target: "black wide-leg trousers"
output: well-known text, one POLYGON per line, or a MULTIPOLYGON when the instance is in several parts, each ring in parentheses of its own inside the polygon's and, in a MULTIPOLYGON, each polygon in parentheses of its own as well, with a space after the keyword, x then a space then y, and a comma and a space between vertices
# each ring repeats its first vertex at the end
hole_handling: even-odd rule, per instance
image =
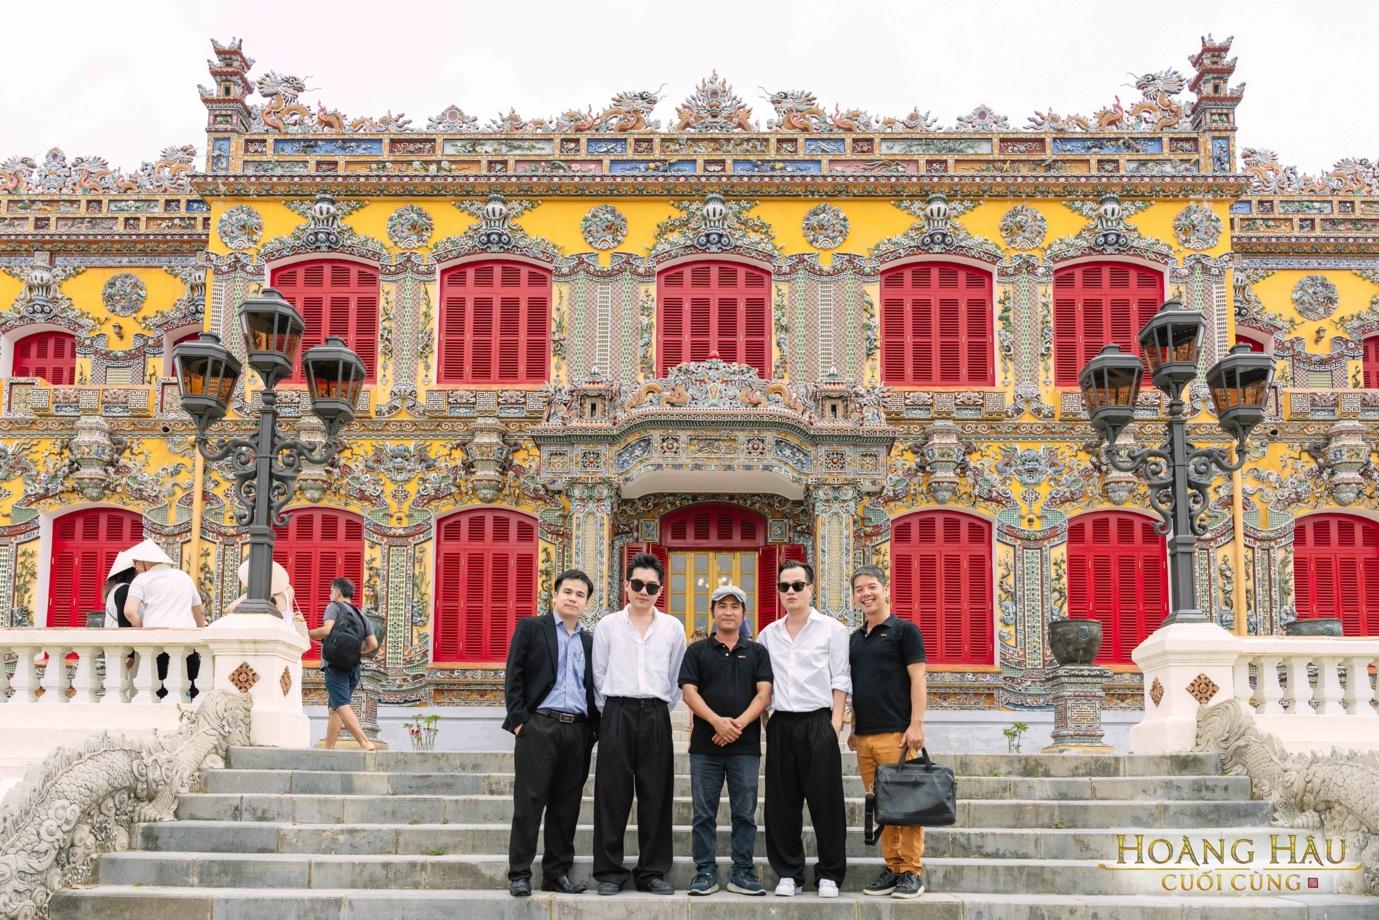
POLYGON ((539 714, 533 714, 516 738, 514 764, 514 805, 509 850, 509 880, 530 879, 543 813, 545 820, 545 850, 542 862, 543 881, 552 882, 570 871, 574 860, 574 840, 585 783, 589 773, 592 743, 589 721, 563 723, 539 714))
POLYGON ((768 719, 765 771, 765 841, 769 864, 780 878, 793 878, 802 887, 807 859, 803 843, 803 807, 807 802, 816 839, 818 856, 814 879, 831 879, 841 886, 846 872, 846 825, 839 741, 831 723, 830 709, 802 713, 774 712, 768 719))
POLYGON ((601 713, 595 785, 593 853, 593 877, 598 881, 624 885, 633 874, 624 865, 624 840, 634 794, 636 798, 639 855, 635 871, 636 884, 643 884, 652 878, 664 878, 672 864, 672 820, 674 761, 669 710, 666 702, 656 699, 609 697, 601 713))

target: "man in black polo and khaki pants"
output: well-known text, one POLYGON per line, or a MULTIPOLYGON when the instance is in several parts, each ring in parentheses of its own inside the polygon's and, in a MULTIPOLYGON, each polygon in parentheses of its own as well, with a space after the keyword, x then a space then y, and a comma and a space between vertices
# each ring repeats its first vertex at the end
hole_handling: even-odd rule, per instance
POLYGON ((586 886, 567 878, 574 861, 574 837, 598 725, 592 666, 592 636, 579 624, 594 585, 583 571, 571 570, 559 574, 554 583, 553 615, 520 618, 510 646, 505 681, 506 718, 503 727, 516 735, 513 821, 510 835, 509 864, 510 894, 518 898, 532 894, 530 878, 543 812, 545 817, 545 851, 542 862, 543 890, 571 894, 585 892, 586 886))

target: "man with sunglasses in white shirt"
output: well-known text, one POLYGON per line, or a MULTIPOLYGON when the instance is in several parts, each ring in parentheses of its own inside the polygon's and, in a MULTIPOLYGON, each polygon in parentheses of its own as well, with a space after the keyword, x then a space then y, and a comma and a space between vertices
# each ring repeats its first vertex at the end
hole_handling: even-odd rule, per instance
POLYGON ((808 562, 782 561, 776 579, 783 616, 760 631, 758 642, 768 649, 775 683, 768 722, 765 773, 765 839, 769 864, 779 877, 776 896, 792 896, 803 888, 806 857, 803 842, 803 805, 808 803, 818 856, 814 874, 820 898, 837 898, 846 872, 846 823, 839 742, 846 696, 851 691, 848 630, 840 622, 812 608, 814 572, 808 562))
POLYGON ((631 559, 625 572, 628 606, 601 619, 594 630, 592 654, 596 703, 601 714, 594 798, 593 873, 600 895, 617 895, 631 877, 639 891, 662 895, 675 893, 665 878, 673 862, 672 837, 674 782, 674 759, 669 711, 682 697, 677 680, 686 648, 685 628, 681 621, 657 610, 654 606, 664 584, 664 566, 656 556, 642 552, 631 559), (624 840, 634 794, 637 800, 638 860, 634 872, 623 866, 624 840))

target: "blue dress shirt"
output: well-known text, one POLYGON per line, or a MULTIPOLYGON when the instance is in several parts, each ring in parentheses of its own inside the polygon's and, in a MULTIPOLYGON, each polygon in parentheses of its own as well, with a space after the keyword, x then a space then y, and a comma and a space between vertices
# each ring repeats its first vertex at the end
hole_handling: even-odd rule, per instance
POLYGON ((539 708, 587 716, 587 706, 586 689, 584 684, 585 660, 584 649, 581 636, 583 629, 582 625, 577 627, 574 633, 569 633, 560 617, 552 613, 551 618, 556 637, 558 652, 557 678, 552 689, 542 702, 539 708))

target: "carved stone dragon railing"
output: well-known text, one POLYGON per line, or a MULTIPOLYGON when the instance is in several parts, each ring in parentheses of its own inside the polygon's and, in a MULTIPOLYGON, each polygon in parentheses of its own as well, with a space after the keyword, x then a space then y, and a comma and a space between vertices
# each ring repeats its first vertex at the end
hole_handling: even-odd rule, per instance
POLYGON ((98 855, 128 848, 135 823, 171 820, 178 796, 198 783, 202 769, 222 766, 229 746, 248 744, 252 701, 248 695, 219 689, 211 693, 194 713, 184 712, 184 724, 174 733, 148 738, 100 735, 77 746, 58 749, 28 771, 23 782, 8 794, 0 814, 0 918, 7 920, 36 920, 47 916, 49 901, 56 890, 87 882, 98 855))
POLYGON ((1218 752, 1224 772, 1250 777, 1254 795, 1272 802, 1275 822, 1290 827, 1318 830, 1327 835, 1346 839, 1346 859, 1363 865, 1366 891, 1379 896, 1379 755, 1369 753, 1289 754, 1275 736, 1260 731, 1252 716, 1237 700, 1229 700, 1199 711, 1197 733, 1197 750, 1218 752))

